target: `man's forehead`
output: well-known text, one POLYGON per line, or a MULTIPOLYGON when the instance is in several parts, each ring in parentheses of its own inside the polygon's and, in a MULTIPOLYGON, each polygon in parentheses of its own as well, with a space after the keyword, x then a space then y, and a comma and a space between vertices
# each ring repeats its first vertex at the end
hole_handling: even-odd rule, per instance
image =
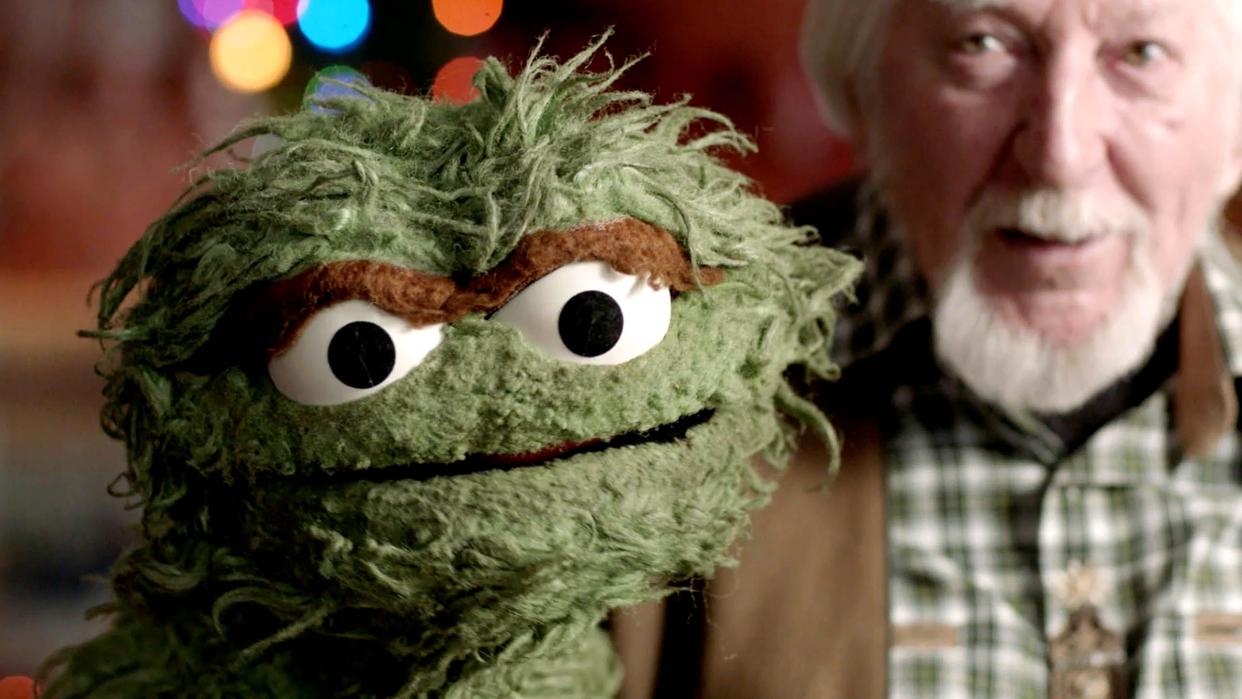
MULTIPOLYGON (((1199 0, 1070 0, 1071 4, 1080 5, 1083 9, 1096 12, 1110 10, 1129 15, 1153 15, 1169 13, 1202 12, 1239 5, 1239 0, 1210 0, 1206 3, 1199 0)), ((994 8, 1002 9, 1033 5, 1047 6, 1056 0, 930 0, 935 3, 954 10, 967 11, 994 8)))
POLYGON ((966 10, 981 9, 991 7, 1002 7, 1011 4, 1012 0, 931 0, 934 2, 955 9, 966 10))

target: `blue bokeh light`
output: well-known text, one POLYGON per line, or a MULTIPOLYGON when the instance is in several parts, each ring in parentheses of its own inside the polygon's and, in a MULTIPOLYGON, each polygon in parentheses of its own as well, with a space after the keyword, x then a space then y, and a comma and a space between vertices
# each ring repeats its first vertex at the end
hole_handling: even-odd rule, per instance
POLYGON ((371 85, 369 79, 361 72, 348 66, 334 65, 320 70, 309 82, 304 92, 303 99, 303 106, 313 112, 332 114, 336 111, 323 105, 324 100, 339 98, 364 98, 362 94, 350 88, 349 84, 371 85))
POLYGON ((320 50, 333 53, 345 52, 357 46, 365 36, 370 27, 371 9, 367 0, 309 0, 298 20, 299 27, 307 40, 320 50))

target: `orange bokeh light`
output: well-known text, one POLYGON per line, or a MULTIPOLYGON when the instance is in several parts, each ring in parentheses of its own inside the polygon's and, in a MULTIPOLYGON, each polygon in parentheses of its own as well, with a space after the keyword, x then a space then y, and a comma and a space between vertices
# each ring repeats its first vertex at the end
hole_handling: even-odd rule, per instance
POLYGON ((453 59, 447 63, 438 71, 432 86, 431 91, 434 99, 457 104, 465 104, 479 96, 479 92, 472 84, 473 77, 483 63, 481 59, 470 56, 464 56, 453 59))
POLYGON ((486 31, 492 27, 500 17, 504 0, 432 0, 432 9, 436 18, 447 31, 464 36, 472 36, 486 31))
POLYGON ((0 678, 0 699, 32 699, 37 693, 36 687, 34 683, 30 678, 22 676, 12 676, 0 678))

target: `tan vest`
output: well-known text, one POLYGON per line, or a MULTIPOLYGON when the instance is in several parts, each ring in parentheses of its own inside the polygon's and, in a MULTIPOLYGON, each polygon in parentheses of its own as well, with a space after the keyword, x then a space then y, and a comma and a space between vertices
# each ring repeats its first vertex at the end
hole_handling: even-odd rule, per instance
MULTIPOLYGON (((620 699, 882 699, 885 695, 887 651, 891 639, 887 619, 886 535, 884 514, 883 449, 873 421, 833 417, 843 440, 842 467, 830 490, 825 492, 824 451, 809 440, 794 457, 770 505, 752 515, 753 536, 741 549, 739 568, 722 570, 704 592, 701 610, 667 614, 663 603, 623 611, 613 616, 614 638, 628 673, 620 699), (684 637, 665 628, 688 624, 699 626, 690 643, 661 643, 661 639, 684 637)), ((1178 439, 1190 453, 1210 448, 1225 431, 1236 427, 1237 404, 1202 275, 1196 267, 1182 298, 1180 364, 1173 395, 1178 439)))
POLYGON ((883 696, 887 639, 883 468, 878 437, 870 425, 838 425, 844 437, 842 467, 830 490, 826 491, 826 459, 822 446, 809 442, 792 460, 770 505, 752 515, 754 545, 742 546, 739 567, 722 570, 705 590, 701 648, 659 648, 664 624, 698 623, 698 619, 671 618, 665 623, 663 603, 625 611, 614 616, 614 636, 628 673, 621 699, 676 696, 668 687, 668 674, 691 673, 673 685, 699 687, 697 696, 712 699, 878 698, 883 696), (658 662, 664 662, 663 688, 656 690, 658 662))

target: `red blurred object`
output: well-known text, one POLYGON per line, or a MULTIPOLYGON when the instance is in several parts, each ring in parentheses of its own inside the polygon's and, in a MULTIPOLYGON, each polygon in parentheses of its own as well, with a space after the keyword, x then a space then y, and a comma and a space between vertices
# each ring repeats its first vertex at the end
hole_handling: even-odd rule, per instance
POLYGON ((244 0, 244 9, 263 11, 273 16, 283 25, 287 26, 297 21, 299 0, 244 0))
POLYGON ((0 699, 31 699, 37 696, 34 682, 31 678, 18 676, 13 676, 0 679, 0 699))
POLYGON ((465 104, 479 96, 479 92, 472 84, 473 77, 483 62, 480 58, 469 56, 463 56, 451 60, 442 67, 438 72, 431 89, 432 94, 435 99, 458 104, 465 104))
MULTIPOLYGON (((616 30, 605 49, 619 62, 635 54, 650 53, 634 67, 618 86, 653 93, 657 102, 668 103, 688 93, 692 105, 706 107, 726 115, 739 130, 757 141, 759 152, 729 162, 756 181, 765 196, 785 204, 816 191, 850 174, 855 169, 850 147, 824 126, 814 103, 812 88, 802 69, 798 49, 801 18, 805 0, 778 0, 721 3, 716 0, 598 0, 567 4, 575 10, 559 25, 555 13, 540 14, 511 3, 512 14, 486 35, 514 57, 524 56, 534 35, 545 27, 549 29, 544 51, 563 58, 577 53, 588 38, 611 26, 616 30)), ((604 60, 593 68, 607 67, 604 60)))
POLYGON ((728 115, 738 128, 756 140, 760 152, 733 164, 760 183, 766 195, 778 201, 792 201, 848 174, 854 165, 848 147, 825 128, 815 107, 810 83, 804 76, 798 51, 803 0, 772 0, 768 2, 730 3, 726 13, 712 0, 691 0, 673 3, 654 0, 633 0, 615 5, 618 12, 629 10, 637 15, 638 25, 653 28, 652 82, 666 95, 691 92, 694 103, 707 105, 728 115))

